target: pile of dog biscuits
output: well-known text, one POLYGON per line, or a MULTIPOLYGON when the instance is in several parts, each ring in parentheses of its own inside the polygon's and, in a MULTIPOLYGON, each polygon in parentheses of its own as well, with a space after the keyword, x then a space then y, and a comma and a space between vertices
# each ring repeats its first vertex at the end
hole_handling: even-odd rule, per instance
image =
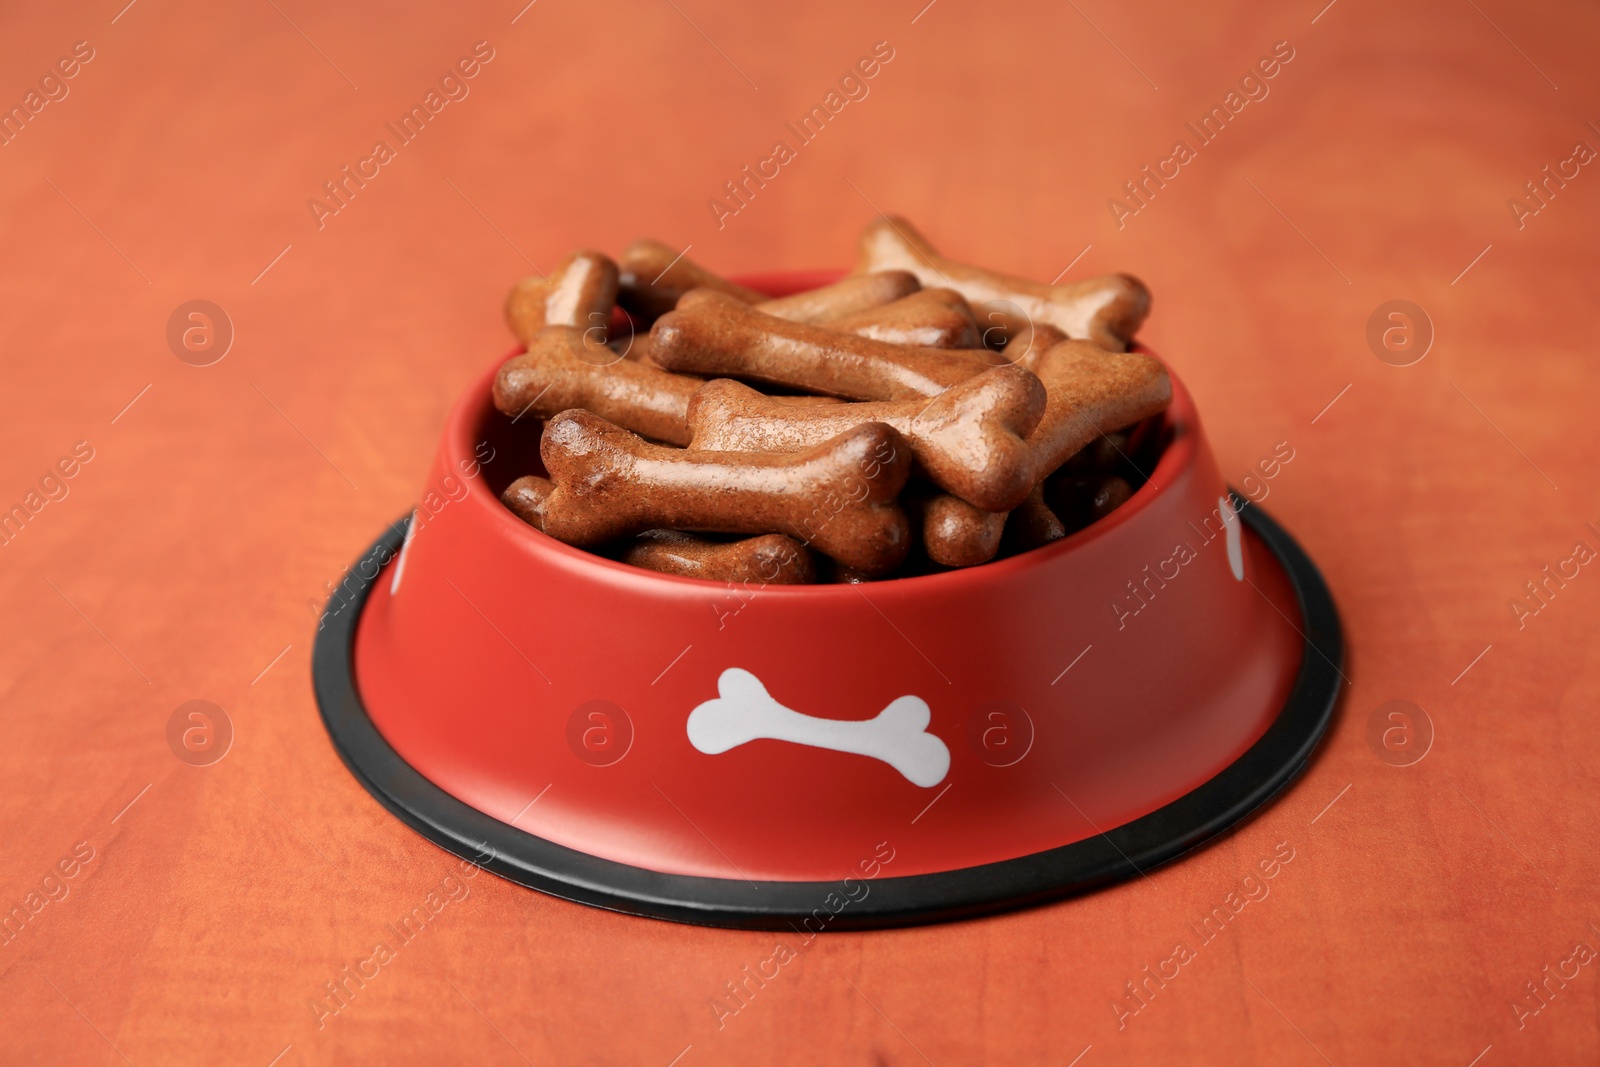
POLYGON ((494 405, 520 427, 544 424, 538 448, 544 471, 516 479, 501 496, 508 509, 551 537, 639 567, 716 581, 779 584, 873 580, 972 566, 1046 545, 1111 513, 1141 485, 1162 447, 1159 416, 1171 400, 1170 378, 1158 360, 1126 349, 1149 310, 1149 293, 1137 279, 1119 273, 1056 286, 1027 281, 944 258, 904 219, 882 216, 863 231, 856 270, 834 284, 775 299, 717 276, 661 242, 638 240, 615 261, 595 251, 573 252, 550 275, 522 280, 508 296, 506 319, 527 350, 504 363, 494 382, 494 405))

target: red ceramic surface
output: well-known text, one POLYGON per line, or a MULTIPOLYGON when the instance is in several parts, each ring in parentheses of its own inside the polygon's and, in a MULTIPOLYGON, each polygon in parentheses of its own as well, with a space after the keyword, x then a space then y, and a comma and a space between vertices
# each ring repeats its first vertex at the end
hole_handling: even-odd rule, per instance
MULTIPOLYGON (((1170 442, 1146 485, 1110 518, 1041 550, 967 570, 857 585, 737 588, 639 570, 556 542, 519 521, 497 501, 497 490, 535 464, 536 435, 492 409, 490 366, 457 402, 420 501, 416 531, 369 598, 358 632, 354 666, 362 698, 378 730, 409 764, 456 798, 539 837, 622 863, 663 872, 750 880, 833 880, 902 832, 934 800, 941 805, 939 835, 918 834, 894 859, 897 876, 988 864, 1068 844, 1151 812, 1212 777, 1257 740, 1283 704, 1302 657, 1295 597, 1272 554, 1223 507, 1226 491, 1188 394, 1177 381, 1167 423, 1170 442), (706 738, 751 715, 768 735, 718 751, 706 738), (892 731, 815 722, 870 720, 899 700, 892 731), (927 707, 926 737, 917 735, 919 701, 927 707)), ((821 274, 760 280, 774 292, 827 279, 821 274)))

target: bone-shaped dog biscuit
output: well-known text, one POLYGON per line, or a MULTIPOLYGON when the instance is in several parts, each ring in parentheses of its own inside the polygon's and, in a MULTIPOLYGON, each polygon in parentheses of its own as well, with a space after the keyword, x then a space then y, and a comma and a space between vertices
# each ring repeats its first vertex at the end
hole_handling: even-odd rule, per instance
POLYGON ((901 563, 909 548, 909 529, 903 512, 895 500, 909 473, 913 456, 900 433, 881 423, 866 423, 812 449, 792 454, 705 452, 655 446, 587 411, 568 410, 546 423, 540 453, 556 487, 546 501, 543 519, 545 533, 573 545, 592 545, 655 527, 735 533, 789 533, 835 559, 870 574, 884 573, 901 563))
POLYGON ((1002 354, 1010 362, 1034 370, 1045 352, 1055 345, 1068 339, 1065 333, 1053 326, 1043 323, 1033 323, 1011 334, 1005 343, 1002 354))
POLYGON ((674 307, 682 295, 696 288, 717 290, 745 303, 759 303, 769 299, 763 294, 726 280, 686 258, 681 251, 657 240, 641 239, 629 245, 619 258, 619 299, 625 308, 638 313, 650 320, 674 307))
POLYGON ((903 269, 916 274, 925 287, 946 286, 960 291, 974 307, 998 311, 1013 306, 1019 313, 1008 314, 1007 332, 1024 329, 1029 321, 1047 323, 1063 330, 1069 337, 1089 340, 1109 350, 1123 351, 1149 312, 1150 296, 1143 283, 1126 274, 1113 274, 1062 285, 1037 283, 957 262, 935 252, 930 243, 903 218, 882 216, 867 226, 860 239, 857 272, 903 269))
POLYGON ((658 369, 663 369, 653 359, 650 334, 646 332, 638 332, 629 337, 613 339, 608 346, 626 360, 643 364, 658 369))
POLYGON ((890 304, 918 291, 921 285, 914 274, 897 270, 852 275, 832 284, 784 297, 764 301, 755 306, 765 314, 795 322, 820 324, 890 304))
MULTIPOLYGON (((816 581, 816 567, 809 551, 792 538, 775 533, 723 543, 675 530, 649 530, 639 535, 622 556, 623 561, 633 566, 681 576, 754 585, 783 584, 808 584, 816 581)), ((506 507, 528 524, 542 531, 545 506, 554 485, 547 479, 531 475, 516 479, 500 496, 506 507)))
POLYGON ((530 475, 521 477, 512 482, 501 495, 501 501, 510 510, 525 522, 537 529, 543 529, 543 517, 545 505, 553 486, 549 479, 530 475))
POLYGON ((1066 536, 1069 530, 1047 503, 1043 486, 1036 486, 1025 500, 1007 515, 1001 542, 1002 549, 1008 554, 1015 554, 1037 548, 1066 536))
POLYGON ((696 706, 685 722, 689 742, 699 751, 713 756, 758 739, 770 739, 869 757, 887 763, 915 785, 928 789, 944 779, 950 766, 950 751, 942 739, 928 731, 932 713, 924 700, 911 694, 896 699, 870 720, 837 720, 806 715, 778 703, 754 674, 738 667, 724 670, 718 680, 718 697, 696 706))
POLYGON ((809 584, 816 580, 815 565, 808 550, 792 538, 779 534, 767 534, 731 542, 719 542, 674 530, 650 530, 639 535, 622 557, 624 562, 643 568, 675 575, 758 586, 773 584, 809 584))
MULTIPOLYGON (((886 304, 834 319, 825 323, 829 328, 889 343, 929 348, 976 349, 983 345, 970 304, 957 291, 945 288, 928 288, 886 304)), ((871 274, 852 277, 876 277, 871 274)))
POLYGON ((1027 439, 1035 460, 1036 477, 1041 481, 1100 435, 1121 429, 1166 409, 1172 395, 1170 378, 1160 362, 1143 354, 1108 352, 1089 342, 1070 340, 1051 347, 1033 365, 1047 392, 1048 400, 1043 418, 1027 439))
POLYGON ((545 277, 531 276, 523 279, 508 295, 505 310, 507 322, 515 336, 526 346, 547 325, 573 326, 590 332, 595 339, 604 340, 617 295, 619 272, 616 264, 604 254, 590 250, 580 250, 566 257, 545 277))
POLYGON ((667 372, 651 364, 623 359, 576 328, 553 326, 536 335, 526 352, 507 361, 497 374, 492 391, 497 409, 517 419, 526 414, 545 419, 568 409, 583 408, 636 433, 674 444, 686 444, 690 437, 685 419, 688 400, 703 382, 699 379, 667 372))
POLYGON ((951 567, 968 567, 987 562, 998 554, 1008 513, 985 511, 951 494, 937 494, 921 505, 921 531, 924 549, 930 559, 937 563, 951 567))
POLYGON ((988 367, 981 356, 946 350, 911 348, 842 333, 823 327, 777 319, 722 294, 701 292, 688 295, 676 310, 658 319, 652 330, 653 359, 670 370, 720 377, 745 378, 857 400, 886 400, 936 396, 950 386, 979 374, 988 367))
POLYGON ((931 400, 798 405, 766 396, 727 378, 708 383, 690 401, 687 417, 693 436, 690 447, 709 450, 789 452, 816 445, 864 422, 883 422, 903 433, 928 476, 941 488, 989 511, 1005 511, 1019 504, 1035 483, 1032 451, 1023 439, 1037 424, 1046 406, 1046 390, 1032 372, 1010 365, 995 368, 955 385, 931 400))

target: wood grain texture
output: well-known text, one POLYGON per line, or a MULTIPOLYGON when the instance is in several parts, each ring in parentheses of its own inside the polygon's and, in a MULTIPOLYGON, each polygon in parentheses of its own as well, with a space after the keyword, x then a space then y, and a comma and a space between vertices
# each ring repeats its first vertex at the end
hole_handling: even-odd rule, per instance
POLYGON ((81 39, 95 54, 0 152, 0 507, 20 502, 82 440, 94 457, 0 552, 0 904, 19 907, 80 841, 95 855, 0 948, 0 1060, 9 1063, 579 1063, 1504 1064, 1592 1063, 1600 1051, 1600 962, 1587 965, 1521 1023, 1512 1004, 1580 941, 1597 947, 1600 574, 1586 566, 1521 627, 1507 603, 1581 541, 1600 549, 1595 398, 1600 175, 1586 165, 1520 228, 1506 201, 1600 133, 1592 6, 1354 0, 1296 5, 825 3, 800 9, 711 3, 462 3, 436 8, 112 1, 85 6, 27 5, 3 16, 0 98, 16 102, 81 39), (1344 612, 1352 652, 1343 714, 1304 780, 1259 818, 1191 858, 1107 893, 981 922, 819 939, 720 1026, 708 1003, 777 939, 624 918, 556 901, 482 875, 322 1026, 307 1004, 456 867, 368 798, 328 745, 310 696, 309 650, 324 586, 416 496, 448 404, 508 343, 499 308, 510 283, 574 250, 656 235, 722 272, 848 265, 856 231, 878 210, 908 215, 947 253, 1040 279, 1126 270, 1148 282, 1156 298, 1144 335, 1194 391, 1225 474, 1237 480, 1282 440, 1294 448, 1265 501, 1321 564, 1344 612), (719 228, 708 203, 881 40, 895 56, 827 128, 719 228), (481 40, 495 58, 321 228, 306 205, 481 40), (1280 40, 1295 58, 1120 228, 1106 201, 1160 160, 1280 40), (191 698, 217 702, 237 731, 227 758, 205 769, 178 762, 164 740, 169 715, 191 698), (215 366, 180 363, 163 336, 174 307, 200 297, 226 308, 237 338, 215 366), (1437 336, 1425 360, 1394 368, 1368 350, 1368 316, 1394 298, 1425 307, 1437 336), (1416 766, 1389 767, 1368 747, 1367 718, 1392 698, 1426 708, 1437 737, 1416 766), (1208 945, 1189 930, 1282 841, 1294 860, 1208 945), (1119 1027, 1112 1001, 1183 939, 1196 956, 1119 1027))

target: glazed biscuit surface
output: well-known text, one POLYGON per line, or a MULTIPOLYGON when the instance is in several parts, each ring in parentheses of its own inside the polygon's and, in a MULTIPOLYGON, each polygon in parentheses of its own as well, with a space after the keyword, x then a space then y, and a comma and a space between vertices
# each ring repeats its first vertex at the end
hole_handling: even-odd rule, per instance
POLYGON ((1047 323, 1033 323, 1011 334, 1005 341, 1001 354, 1008 361, 1033 370, 1043 354, 1056 344, 1069 339, 1063 331, 1047 323))
POLYGON ((701 292, 688 295, 676 310, 658 319, 651 333, 653 359, 668 369, 707 376, 741 378, 855 400, 887 400, 936 396, 948 387, 982 373, 989 365, 980 354, 900 346, 810 325, 777 319, 719 293, 701 292))
POLYGON ((717 541, 673 530, 649 530, 638 535, 621 558, 631 565, 664 573, 715 581, 761 585, 809 584, 816 581, 816 569, 810 553, 799 541, 781 534, 767 534, 730 542, 717 541))
POLYGON ((957 291, 946 288, 928 288, 886 304, 828 321, 829 328, 889 343, 929 348, 978 349, 983 343, 970 305, 957 291))
POLYGON ((809 450, 787 454, 712 452, 655 446, 585 410, 563 411, 545 425, 540 454, 555 486, 544 505, 544 531, 574 545, 593 545, 653 528, 760 534, 785 533, 866 574, 884 573, 900 563, 909 549, 909 530, 896 499, 909 474, 912 460, 909 446, 897 431, 880 423, 866 423, 809 450))
POLYGON ((924 550, 934 562, 951 567, 970 567, 990 561, 998 553, 1008 514, 980 509, 952 495, 940 494, 927 501, 922 510, 921 530, 924 550))
POLYGON ((1068 337, 1090 341, 1115 352, 1125 350, 1149 312, 1150 294, 1143 284, 1128 274, 1113 274, 1060 285, 1035 282, 955 261, 937 253, 930 244, 906 219, 896 217, 881 217, 868 225, 860 238, 857 273, 901 268, 916 275, 925 287, 947 287, 960 291, 975 308, 983 308, 1000 316, 1008 333, 1023 330, 1031 323, 1045 323, 1061 329, 1068 337))
POLYGON ((576 327, 551 326, 537 334, 526 352, 507 361, 496 376, 493 388, 494 403, 501 412, 519 420, 526 415, 545 419, 567 409, 583 408, 644 436, 674 444, 686 444, 690 438, 685 417, 689 399, 702 383, 700 379, 667 372, 651 364, 623 359, 605 346, 594 342, 576 327))
POLYGON ((916 276, 906 271, 894 270, 851 275, 829 285, 780 298, 767 300, 755 305, 763 313, 791 321, 812 324, 821 324, 888 305, 918 291, 921 286, 916 276))
POLYGON ((536 529, 542 529, 545 504, 553 487, 549 479, 530 475, 518 478, 500 495, 501 502, 519 518, 536 529))
POLYGON ((619 300, 625 308, 651 319, 672 309, 684 294, 695 289, 709 289, 723 293, 750 305, 768 300, 765 295, 722 278, 684 256, 683 251, 656 240, 641 239, 628 246, 619 258, 619 300))
POLYGON ((727 379, 711 381, 691 399, 688 414, 693 447, 710 450, 787 452, 813 446, 865 422, 883 422, 903 434, 924 471, 941 488, 984 509, 1003 511, 1019 504, 1035 484, 1033 454, 1024 439, 1044 415, 1048 394, 1038 378, 1021 367, 1007 366, 990 369, 950 388, 933 399, 796 406, 727 379))
POLYGON ((560 325, 595 331, 593 336, 603 341, 617 295, 619 272, 616 264, 601 252, 581 250, 566 256, 547 277, 529 277, 521 280, 508 296, 505 311, 507 322, 514 334, 526 347, 545 326, 560 325))
POLYGON ((1137 353, 1112 353, 1087 342, 1070 340, 1056 345, 1042 354, 1034 367, 1047 392, 1048 400, 1043 418, 1026 439, 1034 455, 1037 478, 1042 480, 1098 437, 1123 428, 1166 409, 1172 398, 1171 380, 1159 360, 1137 353))

